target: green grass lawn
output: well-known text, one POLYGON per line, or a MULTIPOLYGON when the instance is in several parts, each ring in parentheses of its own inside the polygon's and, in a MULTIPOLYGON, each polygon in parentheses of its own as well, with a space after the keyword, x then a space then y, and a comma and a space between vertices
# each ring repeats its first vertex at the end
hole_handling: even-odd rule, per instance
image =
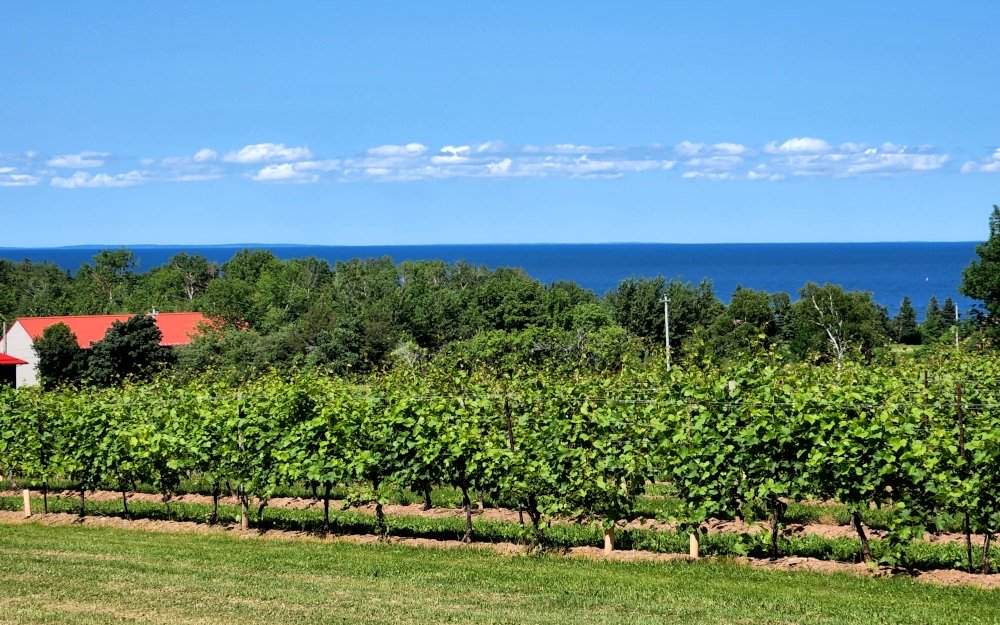
POLYGON ((261 540, 224 535, 168 534, 84 527, 27 526, 0 526, 0 623, 479 623, 588 623, 1000 623, 1000 593, 966 588, 942 588, 902 579, 871 579, 852 576, 770 572, 727 563, 611 563, 551 557, 506 557, 474 549, 422 549, 389 545, 356 545, 338 542, 261 540))

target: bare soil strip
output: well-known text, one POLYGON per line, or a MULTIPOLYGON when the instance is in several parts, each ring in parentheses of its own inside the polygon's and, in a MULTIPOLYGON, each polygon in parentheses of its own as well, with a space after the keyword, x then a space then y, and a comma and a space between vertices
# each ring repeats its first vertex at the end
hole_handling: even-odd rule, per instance
MULTIPOLYGON (((393 537, 383 540, 371 535, 322 536, 314 533, 277 530, 262 532, 255 530, 241 531, 235 526, 210 526, 199 523, 142 519, 128 520, 117 517, 92 516, 81 519, 72 514, 60 513, 38 514, 26 519, 21 512, 0 511, 0 524, 17 525, 32 523, 54 526, 80 525, 166 533, 181 533, 227 535, 248 539, 311 541, 335 541, 359 544, 396 544, 421 548, 489 550, 507 556, 526 555, 526 546, 512 543, 477 543, 467 544, 457 540, 393 537)), ((844 573, 872 577, 905 576, 919 581, 943 585, 966 585, 989 589, 1000 589, 1000 574, 980 575, 954 570, 923 571, 913 574, 884 567, 870 568, 863 564, 851 564, 799 557, 787 557, 778 559, 726 558, 721 560, 739 562, 752 567, 773 570, 802 570, 824 573, 844 573)), ((595 547, 577 547, 561 551, 565 556, 573 558, 627 562, 662 562, 688 560, 684 554, 664 554, 645 551, 623 550, 605 554, 602 549, 595 547)), ((717 558, 702 558, 711 562, 717 558)), ((410 506, 396 506, 406 509, 410 506)))
MULTIPOLYGON (((784 537, 808 535, 832 539, 857 539, 857 532, 847 525, 811 523, 807 524, 786 524, 781 531, 784 537)), ((382 507, 386 515, 431 518, 464 518, 464 510, 460 508, 435 507, 424 511, 420 503, 406 505, 388 504, 382 507)), ((708 534, 769 532, 770 528, 766 522, 750 522, 710 519, 705 525, 708 534)), ((293 510, 322 510, 322 499, 277 497, 268 500, 268 507, 293 510)), ((502 508, 486 508, 480 511, 473 507, 472 516, 482 520, 515 523, 519 521, 518 511, 502 508)), ((639 518, 625 524, 625 529, 643 529, 670 532, 676 531, 677 524, 645 518, 639 518)), ((923 541, 934 544, 964 544, 966 538, 960 533, 925 534, 923 541)), ((96 502, 121 501, 122 493, 115 491, 98 490, 86 492, 86 500, 96 502)), ((171 497, 170 503, 186 503, 210 506, 213 500, 209 495, 186 494, 171 497)), ((330 500, 330 510, 349 510, 375 516, 375 504, 350 507, 343 500, 330 500)), ((155 504, 163 504, 162 495, 146 493, 128 493, 127 501, 155 504)), ((80 494, 75 491, 51 491, 48 496, 77 500, 80 494)), ((869 539, 877 539, 884 536, 884 531, 863 526, 869 539)), ((220 505, 238 506, 240 501, 234 496, 224 496, 219 499, 220 505)), ((0 496, 21 497, 21 491, 5 490, 0 492, 0 496)), ((972 539, 975 544, 982 544, 983 536, 973 534, 972 539)))

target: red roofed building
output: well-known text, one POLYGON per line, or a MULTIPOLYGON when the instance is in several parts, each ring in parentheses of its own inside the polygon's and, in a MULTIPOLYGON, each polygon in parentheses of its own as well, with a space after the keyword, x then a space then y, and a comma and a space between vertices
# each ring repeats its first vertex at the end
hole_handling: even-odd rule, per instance
POLYGON ((3 353, 0 353, 0 386, 7 386, 14 387, 16 384, 16 366, 23 365, 29 364, 25 361, 3 353))
MULTIPOLYGON (((81 348, 88 349, 95 343, 103 339, 107 331, 115 321, 124 322, 133 315, 88 315, 82 316, 19 317, 8 330, 0 343, 0 357, 4 354, 22 360, 16 367, 16 387, 37 385, 37 356, 33 350, 34 341, 41 337, 47 328, 58 323, 63 323, 74 333, 81 348)), ((200 326, 209 322, 201 312, 188 313, 154 313, 156 324, 162 334, 161 346, 175 346, 189 344, 194 336, 200 333, 200 326)))

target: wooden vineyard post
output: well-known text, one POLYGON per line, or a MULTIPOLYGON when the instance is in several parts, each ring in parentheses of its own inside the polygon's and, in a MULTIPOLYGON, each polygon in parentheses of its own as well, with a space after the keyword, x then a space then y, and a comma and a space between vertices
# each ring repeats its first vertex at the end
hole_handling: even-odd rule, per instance
POLYGON ((243 532, 249 530, 249 520, 247 496, 245 492, 242 484, 239 484, 238 490, 241 508, 240 517, 240 528, 243 532))
MULTIPOLYGON (((958 383, 955 390, 959 435, 958 439, 960 458, 966 462, 965 438, 964 417, 962 403, 962 385, 958 383)), ((963 530, 965 538, 967 557, 967 570, 970 575, 973 571, 973 559, 970 524, 970 516, 967 509, 963 516, 963 530)), ((969 473, 967 464, 964 468, 963 475, 969 473)))
MULTIPOLYGON (((512 454, 515 452, 515 447, 511 413, 510 408, 509 397, 505 391, 504 400, 504 412, 506 419, 509 447, 512 454)), ((524 515, 523 505, 519 505, 518 512, 519 523, 522 527, 524 524, 524 515)))
POLYGON ((696 530, 689 534, 689 558, 694 559, 698 559, 700 556, 700 539, 698 531, 696 530))
POLYGON ((615 528, 613 525, 610 527, 606 527, 604 531, 604 553, 607 555, 612 553, 614 549, 615 543, 615 528))
POLYGON ((30 489, 23 489, 23 495, 24 517, 29 519, 32 515, 31 505, 30 498, 30 489))
MULTIPOLYGON (((238 494, 240 502, 240 527, 241 531, 249 531, 248 498, 244 483, 241 482, 238 486, 238 494)), ((241 403, 238 408, 238 414, 240 425, 240 429, 238 433, 238 448, 242 457, 245 451, 244 444, 243 426, 245 422, 245 416, 241 403)), ((241 401, 243 397, 238 394, 237 398, 241 401)))

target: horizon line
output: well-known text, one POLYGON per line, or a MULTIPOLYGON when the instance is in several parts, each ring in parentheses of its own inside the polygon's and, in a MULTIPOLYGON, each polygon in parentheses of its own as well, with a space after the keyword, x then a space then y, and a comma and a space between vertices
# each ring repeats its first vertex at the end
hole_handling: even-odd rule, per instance
POLYGON ((683 246, 718 245, 841 245, 845 244, 864 245, 911 244, 982 243, 982 240, 881 240, 879 241, 756 241, 680 242, 650 241, 546 242, 481 242, 459 243, 356 243, 348 244, 326 243, 268 243, 260 242, 208 243, 89 243, 62 245, 16 246, 0 246, 1 250, 39 250, 161 248, 268 248, 272 247, 301 248, 320 247, 337 248, 410 247, 531 246, 547 246, 660 245, 683 246))

